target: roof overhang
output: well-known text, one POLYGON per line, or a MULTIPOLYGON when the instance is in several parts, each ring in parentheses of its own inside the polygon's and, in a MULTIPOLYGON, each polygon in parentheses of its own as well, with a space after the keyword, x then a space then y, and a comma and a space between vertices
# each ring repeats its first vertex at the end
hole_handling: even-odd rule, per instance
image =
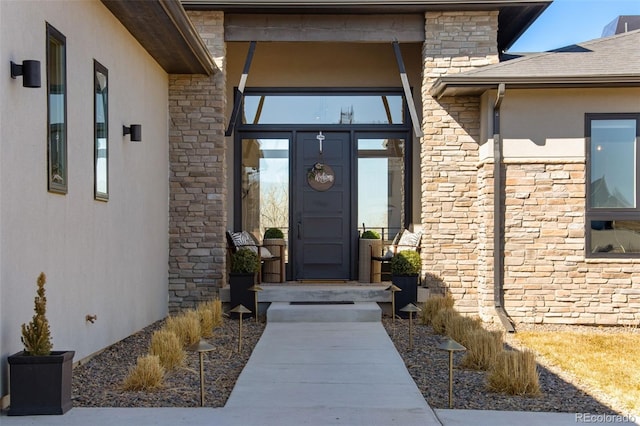
POLYGON ((552 2, 552 0, 398 0, 385 1, 379 0, 368 1, 360 0, 327 0, 313 1, 291 0, 280 1, 276 0, 181 0, 186 10, 218 10, 230 13, 267 13, 274 14, 299 13, 318 14, 360 14, 423 13, 429 11, 462 11, 499 10, 498 48, 499 52, 506 51, 552 2))
POLYGON ((168 74, 213 74, 217 68, 204 43, 193 26, 179 0, 146 0, 142 1, 120 0, 100 0, 139 42, 168 74))
POLYGON ((455 75, 438 78, 429 90, 430 95, 437 98, 448 96, 477 96, 488 90, 497 88, 500 83, 504 83, 508 89, 538 89, 561 88, 604 88, 627 87, 640 87, 640 74, 635 75, 613 75, 565 76, 523 77, 488 78, 473 78, 455 75))

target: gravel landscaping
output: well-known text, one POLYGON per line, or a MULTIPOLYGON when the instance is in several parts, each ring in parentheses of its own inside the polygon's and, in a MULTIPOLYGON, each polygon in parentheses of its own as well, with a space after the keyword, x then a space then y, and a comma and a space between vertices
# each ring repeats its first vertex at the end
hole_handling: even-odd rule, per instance
MULTIPOLYGON (((151 334, 163 326, 163 321, 159 321, 139 332, 111 346, 82 365, 75 367, 73 375, 73 403, 78 407, 200 407, 199 356, 195 353, 188 353, 186 366, 167 374, 163 388, 153 392, 134 392, 122 390, 122 383, 129 369, 136 364, 137 357, 148 353, 151 334)), ((470 409, 597 413, 615 413, 612 403, 594 392, 587 393, 573 384, 576 380, 553 371, 547 366, 539 365, 540 383, 543 395, 537 397, 511 396, 490 392, 486 388, 486 373, 454 367, 454 409, 470 409)), ((448 353, 436 348, 442 337, 433 334, 431 327, 414 324, 414 348, 409 350, 409 331, 408 320, 396 320, 394 333, 391 320, 385 317, 383 324, 403 358, 409 371, 423 395, 432 408, 448 408, 448 353)), ((241 355, 237 353, 238 320, 225 319, 222 327, 216 330, 214 338, 207 340, 217 348, 204 356, 205 386, 205 407, 222 407, 226 402, 240 373, 265 328, 263 323, 256 324, 252 319, 245 319, 243 326, 243 346, 241 355)), ((458 352, 454 357, 454 366, 458 365, 463 354, 458 352)), ((515 345, 513 337, 507 336, 508 344, 515 345)))

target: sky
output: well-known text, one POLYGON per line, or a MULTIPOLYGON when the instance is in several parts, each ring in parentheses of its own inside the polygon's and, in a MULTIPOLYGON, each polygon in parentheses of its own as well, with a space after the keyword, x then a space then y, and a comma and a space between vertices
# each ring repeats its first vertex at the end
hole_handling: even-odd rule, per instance
POLYGON ((508 51, 513 52, 542 52, 601 37, 603 28, 620 15, 640 15, 640 0, 554 0, 553 2, 512 46, 508 51))

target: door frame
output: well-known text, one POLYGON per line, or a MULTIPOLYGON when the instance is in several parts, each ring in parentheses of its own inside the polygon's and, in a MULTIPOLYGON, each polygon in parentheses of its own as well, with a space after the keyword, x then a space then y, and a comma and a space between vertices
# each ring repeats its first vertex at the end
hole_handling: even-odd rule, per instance
MULTIPOLYGON (((404 159, 405 175, 405 207, 404 222, 406 226, 412 222, 412 173, 413 138, 411 121, 407 118, 406 123, 398 124, 256 124, 238 123, 235 129, 233 139, 233 188, 241 188, 242 174, 241 164, 242 152, 242 139, 259 138, 271 139, 276 138, 289 140, 289 238, 292 238, 292 227, 295 223, 294 213, 295 199, 294 180, 297 132, 332 132, 349 133, 351 178, 350 183, 351 189, 350 218, 352 238, 350 253, 351 264, 350 271, 351 279, 357 279, 357 240, 358 236, 357 211, 358 188, 357 175, 357 138, 368 137, 398 137, 405 140, 405 155, 404 159)), ((408 107, 402 88, 274 88, 266 87, 264 88, 246 88, 244 94, 261 95, 285 94, 293 95, 334 94, 338 95, 359 94, 383 95, 387 94, 402 95, 404 116, 409 117, 408 107)), ((235 190, 232 197, 233 205, 232 230, 237 231, 242 230, 242 203, 240 191, 235 190)), ((293 263, 290 258, 286 268, 286 279, 291 280, 293 276, 293 263)), ((289 248, 290 257, 292 252, 289 248)))

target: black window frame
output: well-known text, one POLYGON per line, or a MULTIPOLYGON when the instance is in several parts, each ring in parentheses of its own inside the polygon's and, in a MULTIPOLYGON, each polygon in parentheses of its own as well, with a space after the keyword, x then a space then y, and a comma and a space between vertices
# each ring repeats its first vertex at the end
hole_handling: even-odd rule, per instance
POLYGON ((619 220, 627 220, 640 221, 640 113, 585 113, 585 139, 586 143, 585 152, 586 156, 585 171, 585 252, 587 258, 629 258, 636 259, 640 258, 640 253, 592 252, 591 247, 592 243, 591 238, 592 222, 596 221, 601 222, 605 222, 619 220), (636 147, 636 168, 635 173, 636 183, 635 187, 636 191, 635 197, 637 205, 633 208, 595 208, 591 207, 591 148, 591 131, 592 127, 591 123, 595 120, 636 120, 636 135, 635 139, 636 147))
POLYGON ((47 169, 48 191, 53 193, 64 194, 68 193, 68 144, 67 123, 68 119, 67 110, 67 95, 68 91, 67 80, 66 37, 59 31, 47 22, 46 24, 46 55, 47 61, 46 65, 47 85, 47 169), (52 132, 52 125, 56 126, 59 123, 51 123, 51 115, 52 111, 51 98, 52 94, 63 94, 63 106, 62 110, 63 116, 63 122, 58 125, 56 130, 52 132), (59 84, 55 88, 50 66, 53 57, 51 56, 57 52, 51 50, 52 41, 57 42, 61 47, 61 52, 60 56, 62 76, 58 76, 59 84), (58 164, 62 164, 62 170, 54 171, 54 152, 55 150, 55 157, 59 159, 58 164), (58 146, 63 149, 54 149, 54 134, 61 135, 58 146), (61 158, 59 152, 62 151, 61 158))
POLYGON ((94 76, 94 199, 98 201, 108 201, 109 197, 109 107, 109 99, 108 95, 109 89, 108 78, 108 69, 96 60, 94 58, 93 78, 94 76), (105 149, 106 173, 106 192, 99 191, 98 180, 99 171, 98 167, 99 151, 98 139, 102 135, 106 141, 105 149), (105 102, 104 109, 104 122, 101 130, 98 120, 98 94, 102 92, 102 98, 105 102), (100 84, 98 80, 98 73, 103 74, 107 81, 104 91, 100 89, 100 84))

